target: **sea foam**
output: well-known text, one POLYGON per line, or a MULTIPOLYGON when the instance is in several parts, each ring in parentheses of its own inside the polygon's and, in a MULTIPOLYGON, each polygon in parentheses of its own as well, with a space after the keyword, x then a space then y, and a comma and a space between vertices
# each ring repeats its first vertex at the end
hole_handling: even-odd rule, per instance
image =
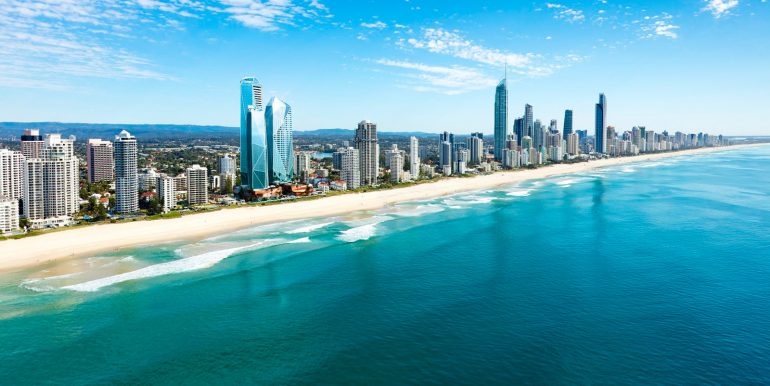
MULTIPOLYGON (((285 240, 268 239, 261 242, 244 246, 213 251, 190 257, 153 265, 149 266, 133 271, 63 287, 60 289, 82 292, 94 292, 108 286, 128 281, 148 278, 209 268, 234 254, 242 251, 259 247, 278 244, 288 242, 285 240)), ((304 242, 302 238, 294 242, 304 242)))

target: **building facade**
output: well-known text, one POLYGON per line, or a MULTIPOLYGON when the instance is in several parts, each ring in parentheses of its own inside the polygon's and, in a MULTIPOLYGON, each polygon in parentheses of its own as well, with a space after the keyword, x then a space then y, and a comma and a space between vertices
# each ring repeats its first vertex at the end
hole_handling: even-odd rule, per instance
POLYGON ((378 172, 379 168, 379 149, 376 124, 372 122, 364 120, 359 123, 356 130, 355 141, 355 147, 358 151, 359 155, 360 185, 373 185, 377 183, 378 172))
POLYGON ((69 225, 72 221, 72 215, 79 210, 79 162, 74 153, 74 136, 63 140, 59 134, 49 134, 46 138, 38 153, 39 158, 30 158, 25 160, 23 184, 24 215, 30 220, 32 228, 40 228, 51 226, 69 225))
POLYGON ((124 129, 116 137, 113 144, 115 165, 116 204, 115 211, 122 214, 137 212, 139 210, 138 203, 138 147, 136 138, 124 129))
POLYGON ((266 125, 261 83, 254 77, 242 78, 240 85, 240 109, 241 117, 240 140, 240 165, 241 185, 248 189, 264 189, 269 185, 268 168, 268 157, 266 125))
POLYGON ((111 142, 98 139, 89 139, 86 145, 87 178, 90 183, 94 183, 102 181, 113 182, 114 174, 114 165, 113 148, 111 142))
POLYGON ((4 149, 0 149, 0 196, 10 199, 20 200, 23 195, 23 171, 25 162, 25 158, 21 152, 4 149))
POLYGON ((568 109, 569 110, 565 110, 565 114, 563 126, 563 134, 564 138, 567 138, 572 132, 573 134, 573 111, 568 109))
POLYGON ((274 184, 291 182, 293 174, 293 166, 294 162, 293 149, 293 132, 292 111, 291 106, 287 104, 278 98, 272 97, 265 110, 265 115, 268 151, 268 165, 269 183, 274 184))
POLYGON ((21 153, 27 158, 40 158, 42 149, 44 146, 44 141, 38 129, 25 129, 21 138, 21 153))
POLYGON ((187 196, 188 204, 191 205, 200 205, 208 203, 208 172, 206 168, 196 164, 186 169, 187 196))
POLYGON ((494 155, 496 160, 501 160, 502 156, 502 151, 505 146, 505 142, 508 132, 508 100, 507 79, 503 78, 496 87, 494 109, 494 155))
POLYGON ((0 195, 0 234, 3 234, 15 231, 19 229, 19 210, 18 199, 13 199, 0 195))
POLYGON ((420 170, 419 141, 415 136, 411 136, 410 139, 409 156, 410 168, 410 176, 412 180, 416 180, 419 178, 420 170))
POLYGON ((338 150, 340 166, 340 176, 341 180, 345 181, 348 189, 357 189, 361 185, 360 180, 361 176, 360 167, 361 164, 360 159, 360 153, 358 149, 351 147, 341 148, 338 150))
POLYGON ((162 201, 163 208, 163 212, 166 213, 172 210, 177 204, 177 199, 175 186, 175 182, 173 177, 163 175, 157 178, 157 191, 159 199, 162 201))
POLYGON ((605 95, 602 92, 599 97, 599 101, 595 106, 595 136, 596 152, 604 154, 607 152, 607 133, 606 129, 607 125, 606 121, 607 107, 607 103, 605 95))

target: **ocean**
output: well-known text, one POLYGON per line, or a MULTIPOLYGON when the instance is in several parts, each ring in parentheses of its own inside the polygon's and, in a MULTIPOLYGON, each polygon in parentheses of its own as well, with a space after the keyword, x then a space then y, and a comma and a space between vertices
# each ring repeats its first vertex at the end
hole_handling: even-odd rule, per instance
POLYGON ((398 204, 377 211, 259 226, 193 243, 153 245, 53 263, 0 275, 0 384, 370 384, 770 384, 770 146, 634 163, 430 200, 398 204))

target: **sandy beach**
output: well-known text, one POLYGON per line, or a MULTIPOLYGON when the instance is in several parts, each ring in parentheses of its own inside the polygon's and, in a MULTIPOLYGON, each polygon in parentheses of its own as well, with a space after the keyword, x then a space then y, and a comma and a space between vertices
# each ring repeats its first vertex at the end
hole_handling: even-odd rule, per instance
POLYGON ((402 188, 364 193, 340 195, 313 200, 266 206, 248 206, 191 215, 173 219, 97 225, 56 232, 15 240, 0 241, 0 271, 15 269, 58 259, 88 255, 146 244, 153 244, 184 240, 197 240, 255 225, 317 217, 335 216, 355 211, 376 209, 399 202, 427 199, 468 191, 487 189, 528 180, 579 172, 615 165, 720 151, 728 151, 753 145, 740 145, 723 148, 706 148, 622 158, 616 158, 573 164, 562 164, 539 168, 503 172, 468 178, 454 178, 402 188))

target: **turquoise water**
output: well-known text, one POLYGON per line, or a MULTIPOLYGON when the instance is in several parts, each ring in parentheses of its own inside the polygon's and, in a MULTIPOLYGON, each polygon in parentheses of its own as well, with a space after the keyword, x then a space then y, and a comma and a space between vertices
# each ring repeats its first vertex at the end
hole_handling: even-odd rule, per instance
POLYGON ((0 384, 138 384, 213 384, 236 383, 277 384, 751 384, 770 382, 770 146, 637 163, 433 200, 400 204, 375 212, 258 227, 188 245, 149 246, 18 271, 0 277, 0 384))

